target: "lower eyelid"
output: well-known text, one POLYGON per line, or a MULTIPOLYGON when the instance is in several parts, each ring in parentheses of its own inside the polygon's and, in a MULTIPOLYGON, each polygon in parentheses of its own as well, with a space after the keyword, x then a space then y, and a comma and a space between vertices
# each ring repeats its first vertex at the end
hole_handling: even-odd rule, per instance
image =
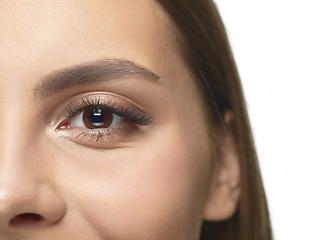
POLYGON ((77 144, 94 148, 110 148, 119 147, 119 143, 123 142, 123 143, 127 141, 129 136, 135 131, 135 126, 131 123, 118 127, 112 127, 105 129, 94 130, 90 129, 82 129, 78 128, 72 129, 61 129, 57 131, 58 135, 67 139, 77 144))

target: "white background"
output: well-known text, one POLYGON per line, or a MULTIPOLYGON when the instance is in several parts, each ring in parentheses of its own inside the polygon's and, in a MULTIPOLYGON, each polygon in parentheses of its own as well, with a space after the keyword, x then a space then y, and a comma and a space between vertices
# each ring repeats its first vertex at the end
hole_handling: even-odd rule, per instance
POLYGON ((320 240, 320 117, 320 46, 320 0, 306 0, 302 1, 288 0, 215 0, 223 18, 239 70, 243 85, 255 139, 270 210, 275 240, 320 240))

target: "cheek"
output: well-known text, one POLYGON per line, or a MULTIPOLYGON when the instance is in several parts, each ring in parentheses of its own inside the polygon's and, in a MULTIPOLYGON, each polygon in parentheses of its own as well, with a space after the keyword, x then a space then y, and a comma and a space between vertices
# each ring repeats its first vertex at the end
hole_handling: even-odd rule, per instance
POLYGON ((106 163, 88 166, 85 172, 81 170, 77 173, 73 171, 72 175, 79 175, 69 182, 69 194, 72 202, 74 199, 74 206, 89 223, 105 237, 119 239, 130 237, 130 239, 188 239, 191 235, 195 236, 202 216, 202 208, 208 176, 209 162, 208 150, 201 140, 196 144, 192 141, 185 139, 190 139, 189 133, 184 134, 175 128, 166 128, 166 130, 161 130, 161 134, 154 132, 157 137, 140 147, 113 151, 106 155, 101 155, 100 158, 106 158, 106 163), (85 179, 80 181, 76 180, 85 179))

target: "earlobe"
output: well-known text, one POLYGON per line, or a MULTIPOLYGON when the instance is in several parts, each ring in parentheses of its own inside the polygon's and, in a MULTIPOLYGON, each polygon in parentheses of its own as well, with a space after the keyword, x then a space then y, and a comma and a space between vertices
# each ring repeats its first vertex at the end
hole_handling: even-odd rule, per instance
MULTIPOLYGON (((216 159, 217 163, 213 171, 210 188, 208 192, 203 216, 204 220, 211 221, 221 221, 230 218, 235 212, 237 208, 240 197, 240 170, 239 157, 232 131, 228 131, 228 135, 222 134, 219 139, 220 144, 216 149, 216 159)), ((225 123, 227 129, 231 129, 231 127, 233 116, 229 110, 224 116, 225 123)))

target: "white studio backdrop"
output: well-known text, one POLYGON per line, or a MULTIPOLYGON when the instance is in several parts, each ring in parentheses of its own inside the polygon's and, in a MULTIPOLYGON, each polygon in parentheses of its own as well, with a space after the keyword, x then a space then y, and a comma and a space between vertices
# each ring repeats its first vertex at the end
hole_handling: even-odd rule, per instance
POLYGON ((320 0, 306 0, 302 1, 286 0, 215 0, 226 27, 232 48, 242 81, 256 144, 270 211, 275 240, 320 240, 320 139, 320 47, 320 0))

